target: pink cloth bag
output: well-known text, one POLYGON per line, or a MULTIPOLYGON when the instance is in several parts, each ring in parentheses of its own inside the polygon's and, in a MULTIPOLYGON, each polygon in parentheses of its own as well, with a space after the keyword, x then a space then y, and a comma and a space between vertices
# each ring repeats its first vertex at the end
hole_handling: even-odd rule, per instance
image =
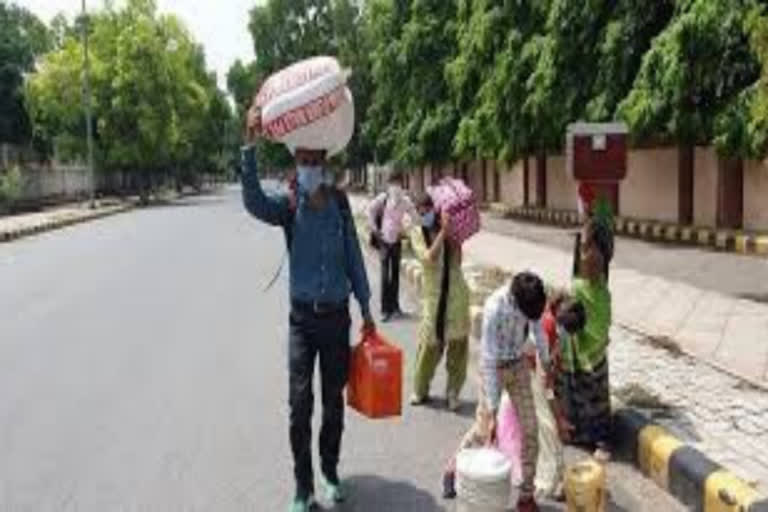
POLYGON ((448 237, 455 244, 460 245, 480 230, 480 215, 474 193, 463 181, 453 178, 443 178, 438 185, 429 188, 429 193, 438 211, 446 211, 451 219, 451 227, 448 237))
POLYGON ((522 443, 522 429, 519 423, 516 412, 507 394, 504 392, 499 409, 497 419, 498 423, 497 430, 497 447, 507 458, 511 464, 511 471, 510 478, 513 484, 517 485, 522 482, 522 465, 521 461, 522 443))

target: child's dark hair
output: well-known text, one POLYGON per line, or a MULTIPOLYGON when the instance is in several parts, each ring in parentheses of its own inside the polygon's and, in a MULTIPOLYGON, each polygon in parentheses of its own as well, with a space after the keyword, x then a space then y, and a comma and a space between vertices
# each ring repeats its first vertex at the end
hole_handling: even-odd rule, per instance
POLYGON ((556 319, 558 324, 562 325, 569 334, 573 334, 582 330, 583 330, 586 324, 586 312, 582 303, 574 300, 566 299, 561 304, 558 310, 556 319))
POLYGON ((433 200, 429 194, 423 193, 416 198, 415 205, 418 208, 422 208, 430 210, 434 209, 434 204, 433 200))
POLYGON ((517 305, 526 317, 532 320, 539 320, 544 310, 547 301, 546 294, 542 280, 536 274, 529 272, 521 272, 514 276, 511 287, 511 290, 517 305))

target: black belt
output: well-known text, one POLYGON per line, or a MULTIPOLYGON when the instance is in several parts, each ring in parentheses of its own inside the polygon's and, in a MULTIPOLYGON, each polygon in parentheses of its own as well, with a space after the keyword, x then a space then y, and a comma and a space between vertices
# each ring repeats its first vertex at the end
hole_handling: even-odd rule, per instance
POLYGON ((309 302, 292 299, 291 304, 292 309, 296 311, 309 312, 319 315, 327 315, 347 311, 349 306, 348 301, 336 302, 331 302, 313 301, 309 302))

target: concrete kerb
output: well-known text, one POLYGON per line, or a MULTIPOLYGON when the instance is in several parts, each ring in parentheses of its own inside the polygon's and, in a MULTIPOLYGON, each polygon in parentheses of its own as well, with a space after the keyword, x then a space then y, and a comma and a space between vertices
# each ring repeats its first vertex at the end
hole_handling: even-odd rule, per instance
POLYGON ((730 251, 734 250, 735 246, 734 242, 735 238, 734 233, 730 231, 720 230, 715 234, 715 245, 718 250, 726 251, 730 251))
POLYGON ((755 245, 756 253, 760 255, 768 256, 768 236, 758 236, 755 240, 755 245))
POLYGON ((741 511, 746 512, 768 512, 768 499, 760 495, 755 489, 696 449, 684 443, 664 429, 633 409, 622 407, 614 413, 614 443, 620 454, 633 463, 647 476, 685 505, 692 510, 707 512, 741 511))
MULTIPOLYGON (((614 441, 616 449, 647 476, 682 503, 692 509, 707 512, 768 512, 768 498, 762 496, 746 482, 710 459, 706 455, 675 437, 662 427, 654 423, 634 409, 622 405, 614 411, 614 441)), ((476 350, 481 337, 483 314, 482 302, 474 301, 470 309, 471 325, 470 339, 472 346, 470 350, 476 350)), ((413 259, 407 259, 402 264, 410 284, 421 290, 421 264, 413 259)), ((485 296, 492 291, 492 287, 488 287, 485 296)), ((478 296, 483 294, 478 290, 478 296)))
MULTIPOLYGON (((687 226, 665 222, 648 221, 630 218, 616 217, 615 222, 615 232, 620 235, 665 243, 673 243, 692 244, 700 246, 713 248, 717 250, 764 256, 768 256, 768 235, 763 235, 725 230, 717 230, 705 227, 687 226)), ((556 225, 571 226, 578 224, 578 214, 572 211, 556 210, 551 210, 538 207, 519 207, 510 209, 503 215, 506 217, 556 225)))
POLYGON ((56 218, 36 224, 2 232, 0 232, 0 242, 9 242, 17 239, 42 233, 84 222, 97 219, 124 212, 134 208, 134 203, 129 203, 118 206, 110 207, 101 211, 89 212, 77 216, 56 218))

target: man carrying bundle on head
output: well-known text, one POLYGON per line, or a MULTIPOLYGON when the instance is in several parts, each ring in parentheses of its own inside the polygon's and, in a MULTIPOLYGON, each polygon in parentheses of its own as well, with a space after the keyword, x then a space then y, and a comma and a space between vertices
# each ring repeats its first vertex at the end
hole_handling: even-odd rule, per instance
POLYGON ((316 358, 320 361, 323 412, 319 443, 322 474, 327 499, 332 502, 342 501, 345 497, 337 469, 339 461, 344 418, 343 390, 347 383, 350 361, 349 332, 350 328, 349 297, 351 289, 359 303, 365 330, 375 330, 369 307, 370 290, 362 255, 347 197, 330 184, 326 158, 345 147, 351 136, 353 116, 349 91, 345 88, 346 75, 332 58, 320 57, 301 62, 272 76, 264 85, 248 113, 247 144, 243 151, 243 198, 246 209, 259 220, 284 229, 290 259, 289 380, 290 440, 294 461, 296 492, 290 512, 308 512, 314 504, 311 422, 314 402, 313 377, 316 358), (296 191, 279 196, 267 195, 262 188, 257 169, 254 142, 261 135, 285 143, 293 152, 297 169, 296 191))

